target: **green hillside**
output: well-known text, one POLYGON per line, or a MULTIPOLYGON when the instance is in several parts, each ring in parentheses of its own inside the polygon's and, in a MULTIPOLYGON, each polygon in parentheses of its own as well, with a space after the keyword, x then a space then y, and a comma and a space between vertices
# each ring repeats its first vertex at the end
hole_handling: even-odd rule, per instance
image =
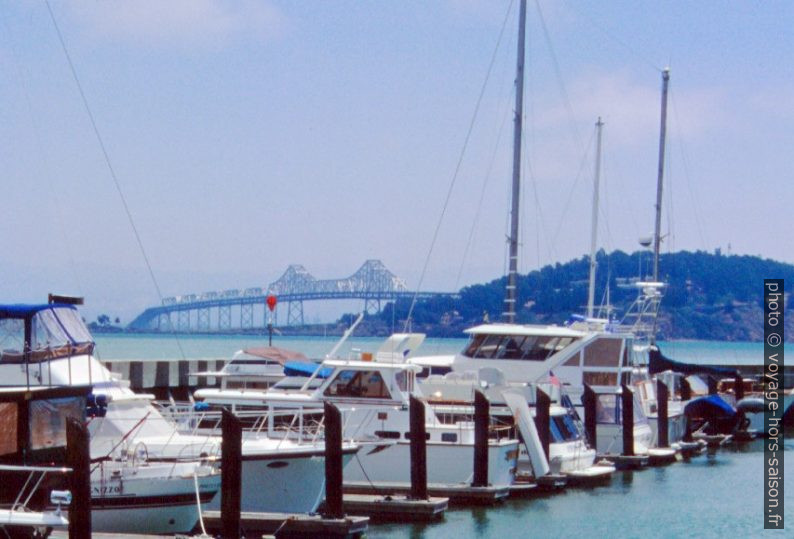
MULTIPOLYGON (((667 284, 660 313, 659 339, 761 340, 763 333, 763 278, 782 278, 786 280, 786 291, 790 292, 794 283, 794 265, 752 256, 722 255, 718 249, 715 253, 685 251, 662 255, 660 259, 660 275, 667 284)), ((574 313, 583 313, 587 302, 588 258, 584 257, 561 264, 550 265, 519 277, 517 320, 522 323, 563 323, 574 313)), ((415 306, 412 318, 413 330, 426 332, 432 336, 461 336, 462 330, 487 318, 494 322, 501 318, 505 277, 490 282, 462 288, 457 298, 441 298, 420 302, 415 306)), ((608 254, 602 251, 597 256, 598 262, 596 304, 603 303, 608 281, 610 301, 616 317, 620 318, 637 295, 636 288, 630 283, 641 274, 645 280, 650 272, 650 255, 646 252, 627 253, 616 251, 608 254)), ((387 306, 377 319, 369 319, 371 329, 404 320, 408 313, 409 301, 387 306)), ((788 340, 794 337, 794 312, 786 323, 788 340)), ((787 301, 787 314, 792 310, 791 304, 787 301)))

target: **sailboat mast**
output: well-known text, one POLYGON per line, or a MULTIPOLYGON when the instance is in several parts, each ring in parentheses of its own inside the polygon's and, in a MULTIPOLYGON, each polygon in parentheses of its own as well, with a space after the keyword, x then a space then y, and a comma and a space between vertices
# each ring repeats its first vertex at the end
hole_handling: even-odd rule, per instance
POLYGON ((661 221, 662 199, 666 130, 667 104, 668 87, 670 74, 670 68, 665 68, 662 72, 662 92, 661 117, 658 166, 657 189, 654 241, 654 254, 653 277, 653 282, 659 282, 659 264, 661 233, 661 221))
POLYGON ((521 0, 519 15, 519 30, 517 50, 517 61, 515 97, 513 165, 511 211, 511 225, 509 241, 509 268, 503 317, 507 323, 515 323, 516 305, 518 246, 519 212, 520 182, 522 125, 523 111, 523 96, 525 41, 526 0, 521 0))
POLYGON ((596 156, 594 178, 594 190, 593 195, 592 218, 591 243, 590 258, 589 286, 588 291, 587 317, 591 319, 594 315, 595 282, 596 270, 596 256, 597 236, 599 197, 600 169, 601 161, 601 140, 603 123, 600 116, 596 124, 597 134, 596 156))

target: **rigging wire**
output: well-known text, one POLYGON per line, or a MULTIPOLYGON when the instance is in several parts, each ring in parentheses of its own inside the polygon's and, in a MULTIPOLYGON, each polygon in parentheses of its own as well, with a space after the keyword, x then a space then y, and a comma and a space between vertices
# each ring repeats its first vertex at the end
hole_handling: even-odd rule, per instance
POLYGON ((582 13, 590 24, 583 26, 594 28, 628 52, 643 64, 660 73, 662 72, 663 68, 658 66, 650 59, 641 55, 637 46, 633 47, 621 39, 614 33, 604 25, 602 25, 591 15, 584 12, 581 5, 578 3, 574 12, 582 13))
POLYGON ((37 165, 45 178, 48 188, 48 195, 52 198, 55 209, 55 214, 61 239, 66 247, 68 261, 70 270, 80 296, 85 296, 84 291, 73 252, 78 252, 73 248, 73 244, 66 233, 67 227, 62 201, 58 197, 50 171, 53 169, 44 149, 45 145, 42 139, 40 126, 36 119, 30 93, 16 47, 11 38, 11 31, 7 21, 4 16, 2 20, 4 29, 9 37, 9 46, 11 54, 23 92, 29 117, 31 122, 40 160, 37 165))
MULTIPOLYGON (((97 125, 71 57, 66 46, 65 41, 51 7, 49 0, 44 0, 72 75, 77 87, 93 131, 101 150, 104 160, 119 196, 129 223, 146 266, 161 303, 164 298, 142 241, 120 183, 97 125)), ((186 358, 181 343, 174 330, 169 318, 169 326, 176 340, 182 359, 186 358)))
POLYGON ((562 74, 557 57, 543 13, 540 5, 540 1, 536 0, 535 3, 544 37, 551 57, 557 82, 559 86, 559 90, 563 98, 564 104, 567 111, 571 129, 573 133, 575 142, 581 146, 581 137, 575 119, 576 118, 567 92, 562 74))
POLYGON ((448 189, 439 219, 436 225, 416 290, 414 293, 406 319, 404 327, 404 331, 408 331, 412 314, 417 302, 418 296, 422 286, 433 250, 457 180, 464 156, 466 152, 480 107, 504 33, 513 4, 511 0, 505 15, 503 22, 486 74, 486 76, 481 88, 461 151, 451 180, 448 189))
POLYGON ((676 120, 674 126, 676 130, 676 137, 678 140, 678 146, 681 157, 681 161, 687 188, 689 194, 689 198, 692 204, 696 227, 701 244, 704 250, 708 248, 708 243, 706 242, 702 224, 700 217, 700 213, 695 202, 699 198, 695 196, 690 173, 689 174, 688 160, 683 141, 683 136, 680 129, 681 123, 679 117, 678 110, 675 98, 675 94, 671 89, 669 92, 674 116, 676 120))

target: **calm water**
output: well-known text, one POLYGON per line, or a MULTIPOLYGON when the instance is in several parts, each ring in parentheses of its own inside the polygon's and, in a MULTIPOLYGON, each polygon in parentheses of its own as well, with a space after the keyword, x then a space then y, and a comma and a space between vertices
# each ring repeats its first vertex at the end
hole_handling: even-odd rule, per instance
MULTIPOLYGON (((589 489, 570 489, 559 494, 511 500, 496 507, 450 510, 441 522, 414 525, 396 524, 371 526, 368 537, 397 539, 487 537, 502 539, 516 537, 679 537, 696 535, 703 537, 794 537, 794 437, 785 442, 788 464, 784 477, 788 489, 784 495, 789 532, 763 531, 763 449, 761 441, 724 448, 715 453, 665 467, 648 469, 640 472, 618 472, 607 485, 589 489)), ((202 336, 180 337, 178 343, 173 336, 101 335, 96 337, 98 353, 102 359, 133 359, 206 358, 225 358, 241 348, 266 344, 266 339, 247 336, 202 336)), ((669 357, 688 361, 753 363, 763 361, 761 343, 725 343, 689 341, 660 344, 669 357)), ((333 338, 296 338, 276 337, 274 344, 302 352, 311 357, 322 357, 337 341, 333 338)), ((463 347, 464 339, 428 339, 419 351, 424 354, 454 353, 463 347)), ((382 339, 352 338, 342 350, 343 355, 356 348, 371 351, 377 348, 382 339)))

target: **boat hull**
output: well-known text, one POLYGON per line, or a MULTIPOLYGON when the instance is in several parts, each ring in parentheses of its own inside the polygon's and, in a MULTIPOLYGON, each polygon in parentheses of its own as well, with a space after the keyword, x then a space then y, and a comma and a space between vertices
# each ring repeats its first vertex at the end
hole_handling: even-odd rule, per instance
MULTIPOLYGON (((362 448, 356 457, 344 468, 344 481, 349 482, 372 482, 410 484, 410 444, 406 442, 388 443, 383 444, 362 442, 362 448)), ((474 445, 438 442, 427 442, 427 480, 429 484, 449 485, 453 484, 470 483, 473 477, 474 445)), ((518 453, 518 442, 514 440, 489 443, 488 458, 488 482, 495 486, 507 486, 513 483, 518 453)))
MULTIPOLYGON (((118 533, 170 534, 191 532, 199 518, 196 488, 197 481, 201 503, 208 503, 220 489, 220 475, 216 473, 204 474, 194 479, 193 474, 162 476, 160 471, 170 467, 166 465, 157 464, 148 469, 146 465, 134 470, 125 470, 124 474, 103 474, 100 469, 93 474, 91 485, 92 493, 92 529, 97 532, 118 533)), ((169 466, 178 473, 181 464, 169 466)))

